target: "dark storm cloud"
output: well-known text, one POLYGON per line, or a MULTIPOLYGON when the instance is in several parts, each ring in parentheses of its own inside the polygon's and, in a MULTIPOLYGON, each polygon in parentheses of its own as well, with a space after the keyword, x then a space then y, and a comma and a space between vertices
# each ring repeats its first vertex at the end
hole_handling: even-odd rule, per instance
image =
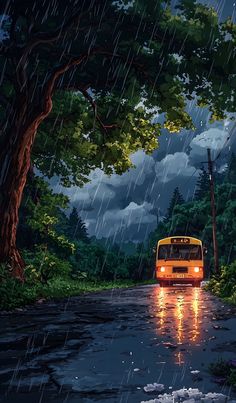
MULTIPOLYGON (((208 112, 204 111, 194 133, 184 131, 179 134, 169 134, 164 132, 160 139, 160 148, 150 156, 140 150, 131 157, 135 166, 121 176, 114 174, 109 177, 98 169, 90 173, 90 181, 82 188, 72 188, 65 191, 70 197, 71 203, 77 207, 86 223, 90 234, 99 237, 110 237, 115 241, 128 240, 141 241, 156 227, 157 219, 165 214, 171 196, 175 187, 178 186, 186 199, 190 199, 193 194, 200 167, 207 158, 206 151, 207 147, 211 147, 213 158, 222 150, 222 155, 218 162, 218 170, 224 166, 230 150, 236 149, 236 144, 234 135, 227 141, 233 122, 227 121, 210 125, 207 120, 208 112)), ((197 110, 192 109, 191 113, 197 110)))

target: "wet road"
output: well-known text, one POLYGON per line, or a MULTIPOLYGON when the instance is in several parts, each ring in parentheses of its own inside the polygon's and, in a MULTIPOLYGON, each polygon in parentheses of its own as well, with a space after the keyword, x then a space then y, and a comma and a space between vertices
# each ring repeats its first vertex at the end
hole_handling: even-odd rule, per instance
POLYGON ((0 315, 1 325, 0 348, 0 403, 84 403, 95 402, 134 403, 152 399, 156 395, 144 393, 143 387, 148 383, 156 382, 165 384, 167 391, 184 387, 196 387, 204 392, 213 391, 233 395, 227 386, 219 386, 213 382, 207 370, 209 363, 221 358, 236 359, 236 315, 232 308, 223 303, 202 289, 187 287, 160 288, 155 285, 122 290, 108 291, 87 296, 73 298, 69 301, 54 302, 36 305, 13 314, 4 314, 0 315), (200 370, 199 376, 191 374, 192 370, 200 370))

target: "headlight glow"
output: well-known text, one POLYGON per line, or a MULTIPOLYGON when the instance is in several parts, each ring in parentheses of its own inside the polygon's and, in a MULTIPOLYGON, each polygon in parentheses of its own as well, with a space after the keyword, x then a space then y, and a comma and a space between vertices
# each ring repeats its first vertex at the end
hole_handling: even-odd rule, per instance
POLYGON ((165 272, 165 267, 162 266, 160 269, 161 272, 165 272))
POLYGON ((194 270, 196 273, 200 271, 200 268, 198 267, 194 267, 194 270))

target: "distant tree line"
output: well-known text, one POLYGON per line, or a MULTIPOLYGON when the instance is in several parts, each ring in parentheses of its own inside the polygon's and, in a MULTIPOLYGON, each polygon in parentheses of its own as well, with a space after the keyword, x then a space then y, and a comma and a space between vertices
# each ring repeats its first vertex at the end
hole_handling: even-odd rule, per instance
POLYGON ((86 278, 93 281, 128 279, 139 280, 146 276, 145 271, 148 266, 147 261, 147 257, 142 245, 138 245, 136 253, 128 255, 122 251, 120 245, 110 243, 106 245, 96 239, 96 237, 89 237, 85 223, 82 219, 76 207, 72 207, 70 212, 66 213, 69 209, 69 201, 67 197, 61 194, 53 193, 48 184, 42 177, 37 177, 31 171, 24 193, 23 199, 20 210, 20 220, 18 230, 18 247, 24 257, 26 264, 26 272, 29 267, 37 274, 38 280, 47 283, 51 278, 63 275, 68 275, 75 279, 81 279, 86 278))
MULTIPOLYGON (((154 275, 155 257, 154 250, 159 239, 173 235, 187 235, 196 237, 201 239, 208 250, 206 261, 208 269, 213 267, 212 232, 209 179, 206 169, 202 166, 196 185, 192 200, 186 201, 177 186, 174 190, 164 219, 158 223, 156 230, 150 234, 149 239, 137 245, 135 251, 131 255, 124 252, 121 245, 102 242, 93 237, 89 237, 86 226, 75 206, 69 211, 69 201, 66 196, 53 193, 49 186, 43 179, 31 173, 29 176, 20 211, 20 221, 18 231, 18 246, 28 265, 32 264, 36 271, 44 271, 41 281, 46 281, 52 277, 65 273, 76 279, 85 278, 95 281, 125 279, 141 280, 150 278, 154 275), (57 262, 49 267, 46 262, 57 262)), ((229 160, 227 169, 222 174, 217 174, 215 190, 217 215, 217 236, 219 247, 221 265, 228 264, 236 260, 236 248, 234 242, 236 234, 236 158, 233 152, 229 160)))

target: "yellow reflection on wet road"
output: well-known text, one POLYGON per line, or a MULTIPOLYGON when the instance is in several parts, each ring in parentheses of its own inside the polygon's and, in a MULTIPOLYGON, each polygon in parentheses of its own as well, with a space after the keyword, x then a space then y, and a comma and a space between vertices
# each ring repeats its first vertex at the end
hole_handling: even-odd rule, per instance
POLYGON ((184 306, 184 298, 182 294, 181 294, 177 296, 176 307, 175 312, 176 320, 177 324, 176 322, 177 328, 176 326, 177 332, 177 342, 178 344, 182 344, 183 338, 183 324, 184 316, 183 312, 184 306))
MULTIPOLYGON (((184 329, 183 330, 184 311, 183 313, 184 307, 184 296, 181 294, 177 296, 176 307, 175 311, 176 321, 177 337, 176 335, 177 340, 177 344, 181 345, 183 343, 183 339, 184 333, 183 335, 184 329)), ((182 364, 183 360, 183 355, 180 350, 176 355, 177 359, 177 362, 179 365, 182 364)))
POLYGON ((189 345, 198 344, 201 334, 201 323, 200 319, 202 315, 200 301, 201 303, 201 294, 202 290, 198 288, 192 288, 188 287, 180 288, 163 288, 155 287, 154 292, 155 310, 154 314, 156 319, 156 332, 163 337, 162 342, 170 342, 179 347, 175 353, 176 363, 180 365, 184 363, 185 352, 189 345), (165 334, 169 338, 165 340, 165 334), (182 345, 183 351, 180 350, 182 345))
POLYGON ((159 317, 160 319, 160 327, 159 327, 162 332, 164 326, 165 320, 165 292, 163 288, 161 288, 159 293, 158 294, 158 303, 160 315, 159 317))
POLYGON ((200 290, 197 288, 194 289, 192 304, 193 314, 193 325, 192 336, 191 340, 195 343, 198 339, 199 333, 199 294, 200 290))

